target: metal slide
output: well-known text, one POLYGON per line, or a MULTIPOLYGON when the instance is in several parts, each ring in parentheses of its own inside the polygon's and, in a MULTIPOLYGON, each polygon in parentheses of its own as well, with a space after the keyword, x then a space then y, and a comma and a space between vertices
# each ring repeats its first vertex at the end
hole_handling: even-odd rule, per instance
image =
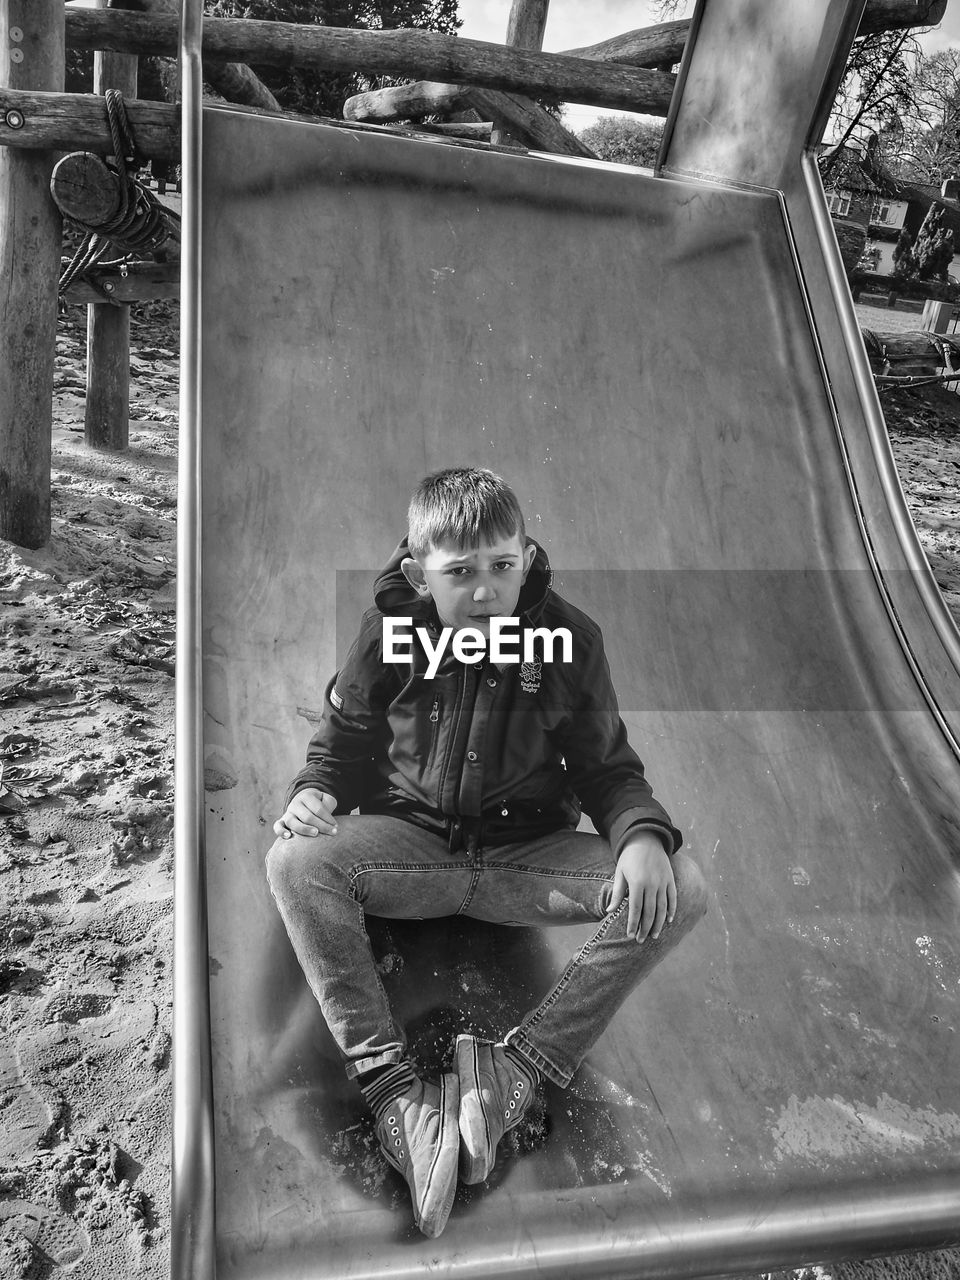
MULTIPOLYGON (((838 0, 710 0, 700 8, 660 175, 211 109, 203 110, 202 195, 187 192, 187 226, 203 224, 186 262, 185 347, 178 791, 174 1280, 329 1280, 333 1277, 710 1275, 954 1242, 960 1238, 960 644, 908 522, 807 141, 816 137, 861 8, 838 0), (711 911, 686 944, 622 1010, 569 1091, 547 1090, 545 1117, 485 1186, 460 1193, 444 1235, 428 1242, 413 1229, 405 1186, 384 1166, 289 946, 263 876, 271 825, 374 572, 401 534, 409 489, 430 468, 487 464, 512 480, 563 592, 601 621, 630 736, 711 884, 711 911)), ((572 947, 580 931, 527 932, 451 921, 377 928, 384 973, 423 1061, 437 1064, 466 1020, 502 1033, 572 947)), ((197 126, 187 123, 187 180, 198 175, 197 126)), ((197 85, 196 33, 187 7, 187 65, 197 85)), ((199 96, 187 77, 188 120, 199 121, 199 96)))

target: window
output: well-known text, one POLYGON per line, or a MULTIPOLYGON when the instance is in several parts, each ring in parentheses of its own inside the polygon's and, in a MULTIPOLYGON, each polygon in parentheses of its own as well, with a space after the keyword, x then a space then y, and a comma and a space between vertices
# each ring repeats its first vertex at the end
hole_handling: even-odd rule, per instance
POLYGON ((890 225, 898 225, 897 215, 898 211, 895 203, 888 200, 878 200, 875 204, 872 213, 872 221, 879 224, 890 225))
POLYGON ((851 202, 851 197, 848 192, 833 191, 827 192, 828 206, 830 213, 843 217, 849 213, 851 202))

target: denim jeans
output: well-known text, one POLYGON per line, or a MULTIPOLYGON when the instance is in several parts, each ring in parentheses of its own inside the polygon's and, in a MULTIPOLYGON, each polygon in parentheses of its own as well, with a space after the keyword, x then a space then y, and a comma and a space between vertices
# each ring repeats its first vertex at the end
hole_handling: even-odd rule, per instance
POLYGON ((402 1060, 406 1051, 405 1033, 393 1017, 365 929, 365 913, 393 919, 425 919, 461 914, 488 922, 529 926, 600 923, 594 935, 569 961, 553 987, 506 1037, 555 1084, 565 1086, 629 993, 689 931, 706 909, 706 888, 696 864, 681 851, 672 858, 678 898, 675 919, 641 944, 626 934, 627 900, 608 915, 616 863, 608 843, 597 835, 564 830, 524 843, 451 854, 445 840, 393 816, 337 816, 337 835, 278 839, 267 855, 268 879, 295 952, 332 1034, 347 1059, 347 1076, 402 1060))

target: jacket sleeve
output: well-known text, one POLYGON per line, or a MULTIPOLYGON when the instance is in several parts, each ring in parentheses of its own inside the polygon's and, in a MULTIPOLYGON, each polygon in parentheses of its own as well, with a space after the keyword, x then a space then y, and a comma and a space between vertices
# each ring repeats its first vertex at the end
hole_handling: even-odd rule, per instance
POLYGON ((570 781, 582 807, 617 855, 630 831, 639 828, 653 831, 662 839, 668 854, 674 853, 682 845, 682 836, 654 795, 645 775, 643 763, 629 744, 619 708, 600 634, 598 629, 593 636, 579 637, 583 650, 580 656, 579 698, 564 745, 564 759, 570 781))
POLYGON ((336 797, 336 812, 349 813, 362 801, 370 765, 382 741, 389 695, 388 684, 392 669, 382 662, 381 614, 373 610, 366 618, 344 665, 327 685, 321 720, 308 745, 305 765, 292 781, 285 798, 285 807, 299 791, 312 787, 336 797))

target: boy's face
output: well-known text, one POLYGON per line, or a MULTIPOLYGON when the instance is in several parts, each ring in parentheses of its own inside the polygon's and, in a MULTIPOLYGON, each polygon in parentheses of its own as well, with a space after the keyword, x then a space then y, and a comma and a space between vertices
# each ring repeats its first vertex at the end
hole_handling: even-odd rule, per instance
POLYGON ((508 537, 501 536, 491 542, 483 541, 478 547, 463 549, 450 545, 433 546, 421 559, 406 558, 402 563, 403 572, 422 598, 432 597, 442 623, 457 630, 468 627, 476 628, 484 635, 489 635, 489 619, 493 616, 514 617, 523 581, 536 555, 535 545, 524 546, 518 533, 508 537))

